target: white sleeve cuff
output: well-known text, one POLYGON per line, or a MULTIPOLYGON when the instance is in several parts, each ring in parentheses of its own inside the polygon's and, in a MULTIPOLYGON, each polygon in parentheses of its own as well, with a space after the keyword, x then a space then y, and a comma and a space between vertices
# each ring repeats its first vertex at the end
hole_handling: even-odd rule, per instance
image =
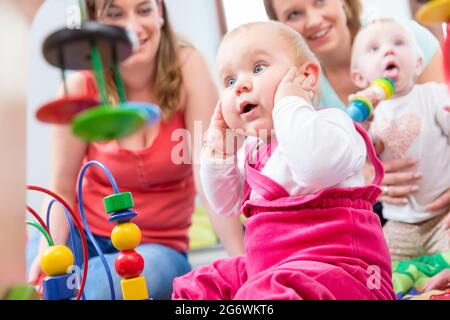
POLYGON ((285 108, 295 107, 300 108, 306 108, 312 111, 314 111, 315 110, 313 106, 306 100, 300 97, 296 96, 288 96, 283 98, 276 103, 272 112, 273 117, 274 119, 278 116, 279 111, 285 108))
POLYGON ((228 155, 223 158, 216 157, 212 156, 210 152, 206 149, 208 148, 204 148, 201 150, 200 161, 200 165, 205 166, 207 166, 213 169, 219 169, 223 170, 223 165, 233 165, 237 164, 237 156, 235 155, 228 155))

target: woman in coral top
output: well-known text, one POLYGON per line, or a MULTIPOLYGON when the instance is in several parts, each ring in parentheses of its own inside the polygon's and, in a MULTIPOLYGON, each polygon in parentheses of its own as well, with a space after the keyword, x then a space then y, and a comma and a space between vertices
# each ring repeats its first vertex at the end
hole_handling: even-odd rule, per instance
MULTIPOLYGON (((161 107, 162 119, 159 125, 146 128, 126 138, 106 143, 86 143, 73 136, 68 126, 53 126, 52 131, 53 152, 52 157, 51 188, 77 209, 76 182, 81 166, 91 160, 100 161, 111 170, 121 190, 132 192, 135 205, 134 210, 140 214, 133 220, 142 230, 142 243, 137 249, 144 257, 145 267, 143 274, 146 278, 150 297, 154 299, 166 299, 171 297, 173 279, 189 271, 190 267, 187 257, 188 245, 188 232, 197 194, 204 198, 198 180, 197 150, 193 149, 192 155, 193 163, 180 162, 172 157, 183 138, 178 133, 187 132, 194 138, 194 122, 200 121, 203 128, 208 128, 210 119, 217 97, 216 89, 203 58, 192 46, 181 41, 173 32, 162 0, 95 0, 88 3, 91 11, 100 22, 124 27, 135 32, 139 40, 139 49, 120 65, 127 97, 131 101, 153 102, 161 107)), ((117 251, 112 245, 109 236, 114 225, 107 222, 102 199, 112 193, 107 177, 97 167, 87 171, 83 187, 83 200, 88 222, 112 270, 117 251)), ((216 230, 229 255, 243 254, 243 232, 238 218, 223 217, 211 211, 204 201, 216 230)), ((109 299, 108 282, 101 262, 90 244, 89 272, 85 291, 88 299, 109 299)), ((92 73, 82 72, 73 75, 68 80, 69 91, 74 94, 97 93, 92 73)), ((55 242, 64 243, 68 238, 68 226, 63 212, 55 208, 50 225, 55 242)), ((35 280, 40 272, 39 259, 46 245, 41 241, 29 272, 29 281, 35 280)), ((121 298, 120 279, 113 271, 113 277, 116 294, 121 298)), ((108 85, 109 93, 114 98, 113 80, 109 78, 108 85)), ((31 244, 27 256, 33 256, 31 244)), ((184 143, 188 142, 189 136, 184 136, 184 143)))

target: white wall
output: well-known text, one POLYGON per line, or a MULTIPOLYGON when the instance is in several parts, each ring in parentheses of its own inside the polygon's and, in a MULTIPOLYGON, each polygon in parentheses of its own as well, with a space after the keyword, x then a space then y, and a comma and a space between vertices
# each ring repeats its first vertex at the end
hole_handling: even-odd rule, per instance
MULTIPOLYGON (((260 21, 267 20, 262 0, 224 0, 224 10, 227 21, 228 29, 230 30, 244 23, 255 21, 260 21)), ((371 16, 405 18, 410 18, 411 16, 408 0, 362 0, 363 8, 363 15, 371 16)))
MULTIPOLYGON (((48 125, 38 122, 35 118, 35 113, 39 106, 53 99, 56 95, 61 78, 59 70, 47 64, 42 55, 42 45, 46 37, 52 32, 65 26, 69 7, 75 4, 77 0, 46 0, 37 14, 33 23, 31 36, 30 55, 30 68, 27 116, 27 183, 48 187, 49 182, 50 162, 50 129, 48 125)), ((41 195, 35 192, 28 192, 27 197, 27 203, 39 211, 41 195)))
POLYGON ((396 18, 407 19, 411 18, 411 12, 408 0, 361 0, 363 7, 363 17, 370 17, 375 15, 375 17, 392 17, 396 18))
MULTIPOLYGON (((56 93, 61 79, 59 70, 47 64, 42 55, 42 43, 51 32, 65 26, 69 14, 68 9, 78 0, 47 0, 41 8, 34 21, 32 32, 32 42, 30 48, 30 60, 29 97, 27 115, 28 128, 27 133, 27 183, 45 186, 49 185, 50 161, 50 125, 40 123, 36 120, 34 115, 39 106, 48 101, 52 100, 56 93)), ((196 46, 205 57, 211 67, 214 63, 216 50, 220 41, 220 34, 215 5, 215 1, 209 0, 165 0, 168 9, 169 17, 174 26, 176 31, 182 34, 196 46)), ((41 196, 33 192, 28 192, 28 203, 33 207, 39 210, 41 196)))
POLYGON ((214 65, 217 48, 221 39, 215 0, 165 0, 169 13, 169 18, 176 30, 178 32, 186 37, 200 50, 207 60, 210 66, 214 65))

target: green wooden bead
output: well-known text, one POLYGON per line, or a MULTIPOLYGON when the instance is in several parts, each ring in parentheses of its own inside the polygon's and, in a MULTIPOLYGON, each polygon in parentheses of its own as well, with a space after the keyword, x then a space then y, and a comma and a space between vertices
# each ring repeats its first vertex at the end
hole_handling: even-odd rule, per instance
POLYGON ((130 209, 134 207, 134 205, 132 195, 130 192, 123 192, 125 193, 120 193, 109 196, 104 198, 104 203, 105 211, 109 214, 116 212, 130 209))

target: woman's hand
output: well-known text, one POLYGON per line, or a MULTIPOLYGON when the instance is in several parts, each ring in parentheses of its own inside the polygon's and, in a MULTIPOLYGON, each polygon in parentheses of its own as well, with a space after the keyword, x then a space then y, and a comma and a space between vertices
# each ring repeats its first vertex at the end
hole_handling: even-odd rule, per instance
POLYGON ((398 159, 388 160, 383 162, 385 172, 382 189, 383 189, 383 193, 379 199, 379 201, 396 205, 406 204, 408 201, 407 197, 420 189, 415 182, 422 177, 421 173, 413 171, 411 172, 404 172, 401 170, 413 167, 418 162, 410 158, 398 159))
POLYGON ((446 218, 443 221, 444 228, 447 232, 447 234, 450 240, 450 210, 447 214, 446 218))
MULTIPOLYGON (((445 230, 450 230, 450 189, 447 190, 447 191, 442 194, 432 202, 426 206, 426 210, 429 212, 434 212, 438 211, 447 210, 447 214, 446 218, 444 218, 443 222, 445 230)), ((450 232, 448 232, 449 233, 448 235, 450 239, 450 232)))
POLYGON ((421 292, 425 292, 433 290, 443 290, 450 286, 450 269, 445 269, 431 278, 425 283, 423 287, 419 288, 420 293, 421 292))
POLYGON ((216 106, 213 114, 211 118, 210 125, 207 132, 206 137, 206 147, 210 149, 208 150, 212 156, 222 158, 225 156, 233 155, 236 154, 239 149, 242 145, 244 140, 244 136, 236 132, 230 128, 223 117, 221 100, 219 100, 216 106))
POLYGON ((441 195, 436 199, 434 201, 427 205, 426 210, 430 212, 436 211, 440 211, 447 208, 450 210, 450 189, 449 189, 441 195))

